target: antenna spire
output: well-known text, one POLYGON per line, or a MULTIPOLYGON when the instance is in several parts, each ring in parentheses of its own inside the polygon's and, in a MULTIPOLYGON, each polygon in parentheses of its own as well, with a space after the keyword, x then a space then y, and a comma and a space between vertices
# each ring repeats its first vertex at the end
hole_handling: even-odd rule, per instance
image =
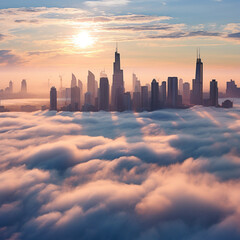
POLYGON ((118 52, 118 42, 116 42, 116 52, 118 52))

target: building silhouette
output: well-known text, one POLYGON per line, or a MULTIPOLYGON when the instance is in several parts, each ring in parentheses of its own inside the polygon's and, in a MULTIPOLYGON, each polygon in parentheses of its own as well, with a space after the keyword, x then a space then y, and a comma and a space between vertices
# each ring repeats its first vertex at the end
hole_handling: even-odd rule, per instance
POLYGON ((200 57, 200 53, 198 53, 198 55, 196 65, 196 75, 194 80, 193 78, 192 85, 192 90, 191 103, 197 105, 202 105, 203 103, 203 64, 200 57))
POLYGON ((163 107, 167 104, 166 103, 167 98, 166 95, 167 97, 166 92, 166 81, 163 81, 160 87, 160 106, 163 107))
POLYGON ((159 109, 159 83, 155 80, 157 79, 153 79, 151 85, 151 110, 153 111, 159 109))
POLYGON ((183 95, 183 80, 181 77, 179 80, 179 86, 178 84, 179 92, 178 94, 181 95, 183 95))
POLYGON ((103 76, 100 78, 100 82, 99 97, 99 110, 108 111, 109 111, 109 82, 107 76, 103 76))
POLYGON ((73 88, 77 86, 77 81, 76 77, 72 72, 71 86, 71 88, 73 88))
POLYGON ((71 90, 71 111, 77 111, 81 110, 80 95, 80 88, 76 86, 74 87, 72 87, 71 90))
POLYGON ((190 102, 190 84, 186 82, 184 83, 183 84, 183 92, 182 96, 183 104, 189 104, 190 102))
POLYGON ((21 93, 26 94, 27 92, 27 83, 25 79, 24 78, 21 82, 21 93))
POLYGON ((218 106, 218 84, 216 80, 214 78, 210 83, 210 106, 218 106))
POLYGON ((98 89, 95 89, 96 87, 95 75, 90 71, 88 71, 87 86, 87 92, 91 94, 90 98, 91 100, 91 105, 95 105, 96 90, 98 89))
POLYGON ((50 91, 50 111, 57 111, 57 91, 55 87, 52 87, 50 91))
POLYGON ((132 108, 131 93, 129 92, 125 92, 123 96, 124 110, 127 111, 131 111, 132 109, 132 108))
POLYGON ((13 93, 13 82, 11 80, 9 83, 9 92, 12 93, 13 93))
POLYGON ((178 98, 178 78, 176 77, 168 77, 168 90, 167 103, 169 107, 177 107, 179 105, 178 98))
POLYGON ((234 97, 239 98, 240 96, 240 87, 239 89, 235 83, 236 82, 232 80, 228 82, 227 81, 226 92, 226 97, 227 97, 236 98, 234 97))
POLYGON ((120 54, 119 54, 117 49, 116 48, 115 57, 115 61, 113 64, 113 78, 111 96, 111 102, 112 110, 117 111, 123 111, 124 109, 124 102, 123 98, 125 90, 124 88, 123 71, 122 69, 121 71, 120 58, 120 54))
POLYGON ((146 111, 149 110, 149 99, 148 90, 148 86, 142 86, 141 89, 141 109, 142 111, 146 111))
POLYGON ((139 92, 133 92, 133 102, 132 100, 133 111, 137 112, 141 111, 141 93, 139 92))

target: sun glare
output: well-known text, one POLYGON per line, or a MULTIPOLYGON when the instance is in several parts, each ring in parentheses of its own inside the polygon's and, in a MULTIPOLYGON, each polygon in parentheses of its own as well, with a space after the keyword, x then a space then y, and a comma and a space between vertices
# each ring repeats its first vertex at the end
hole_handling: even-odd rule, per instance
POLYGON ((84 31, 82 32, 81 32, 77 35, 73 37, 73 42, 76 46, 81 48, 85 48, 89 47, 95 43, 93 42, 95 42, 93 38, 89 33, 90 32, 84 31))

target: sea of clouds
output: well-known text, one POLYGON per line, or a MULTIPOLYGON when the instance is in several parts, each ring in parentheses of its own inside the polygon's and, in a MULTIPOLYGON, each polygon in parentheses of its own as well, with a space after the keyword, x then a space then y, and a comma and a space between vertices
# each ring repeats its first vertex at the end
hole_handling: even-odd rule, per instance
POLYGON ((25 240, 52 240, 93 239, 136 240, 175 239, 182 240, 223 239, 240 240, 240 106, 228 110, 219 108, 206 108, 197 106, 186 110, 163 110, 147 113, 108 113, 104 112, 92 113, 48 112, 20 113, 0 113, 0 239, 25 240))

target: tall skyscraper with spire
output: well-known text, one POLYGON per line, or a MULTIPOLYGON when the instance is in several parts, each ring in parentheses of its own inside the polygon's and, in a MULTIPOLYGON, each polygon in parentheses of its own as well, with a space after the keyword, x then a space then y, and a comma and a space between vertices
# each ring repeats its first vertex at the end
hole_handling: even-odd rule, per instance
POLYGON ((111 104, 112 110, 117 111, 123 111, 124 109, 124 103, 123 98, 125 90, 124 88, 123 71, 122 69, 121 71, 120 60, 120 53, 119 55, 118 50, 116 47, 115 57, 115 61, 113 64, 113 78, 111 96, 111 104))
POLYGON ((202 105, 203 103, 203 64, 201 60, 200 51, 200 49, 197 53, 196 71, 196 75, 194 80, 193 78, 192 95, 191 100, 192 98, 192 103, 196 105, 202 105))

